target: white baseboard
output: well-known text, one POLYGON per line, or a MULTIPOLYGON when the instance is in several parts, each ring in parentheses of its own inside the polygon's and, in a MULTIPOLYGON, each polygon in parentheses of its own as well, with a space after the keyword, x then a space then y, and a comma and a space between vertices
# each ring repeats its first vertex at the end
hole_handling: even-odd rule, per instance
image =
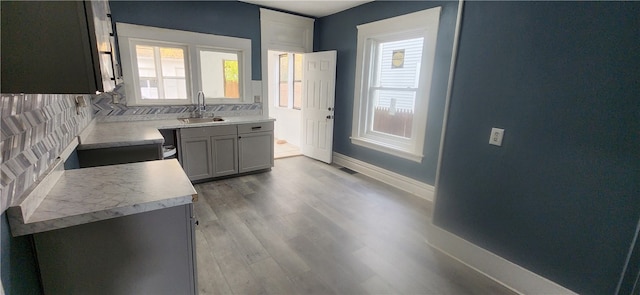
POLYGON ((338 165, 342 166, 355 171, 402 190, 406 191, 426 200, 433 202, 434 198, 434 187, 430 185, 402 175, 356 159, 334 152, 333 155, 333 162, 338 165))
POLYGON ((568 294, 575 295, 576 293, 559 285, 558 284, 520 266, 457 236, 432 224, 429 231, 428 238, 428 244, 433 248, 457 260, 508 288, 520 294, 568 294))

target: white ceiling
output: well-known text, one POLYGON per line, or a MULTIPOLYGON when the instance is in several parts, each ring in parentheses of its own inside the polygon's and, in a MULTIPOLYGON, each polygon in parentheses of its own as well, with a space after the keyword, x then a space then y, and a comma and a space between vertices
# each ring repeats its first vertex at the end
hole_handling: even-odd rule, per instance
POLYGON ((368 2, 372 2, 374 0, 351 0, 329 1, 313 0, 309 1, 289 0, 241 0, 239 1, 263 6, 297 13, 315 17, 321 17, 336 13, 368 2))

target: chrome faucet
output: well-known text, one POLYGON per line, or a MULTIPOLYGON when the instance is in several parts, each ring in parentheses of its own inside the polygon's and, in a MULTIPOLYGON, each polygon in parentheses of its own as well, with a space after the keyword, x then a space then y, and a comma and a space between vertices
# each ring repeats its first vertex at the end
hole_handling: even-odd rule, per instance
POLYGON ((198 118, 200 118, 204 117, 204 113, 206 112, 206 108, 205 95, 203 91, 199 91, 197 94, 197 104, 195 113, 198 118), (200 102, 200 100, 202 97, 202 102, 200 102))

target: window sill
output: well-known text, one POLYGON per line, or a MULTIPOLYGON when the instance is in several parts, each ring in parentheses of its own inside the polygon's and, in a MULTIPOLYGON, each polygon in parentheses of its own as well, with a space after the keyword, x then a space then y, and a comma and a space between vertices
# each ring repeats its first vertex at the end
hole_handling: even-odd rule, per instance
POLYGON ((421 163, 424 156, 421 154, 417 154, 391 146, 382 142, 372 140, 367 138, 359 137, 351 137, 351 143, 356 145, 361 146, 378 151, 393 155, 394 156, 410 160, 419 163, 421 163))

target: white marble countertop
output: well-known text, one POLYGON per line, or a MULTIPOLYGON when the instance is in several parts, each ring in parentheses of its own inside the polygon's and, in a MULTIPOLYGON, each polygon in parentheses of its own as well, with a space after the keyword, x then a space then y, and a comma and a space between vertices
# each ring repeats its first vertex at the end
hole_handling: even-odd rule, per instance
POLYGON ((25 217, 19 210, 9 210, 9 220, 11 225, 12 235, 16 236, 41 232, 123 216, 192 203, 197 199, 197 193, 177 160, 171 159, 70 170, 65 170, 52 187, 43 197, 34 211, 25 217))
POLYGON ((104 122, 91 124, 87 131, 80 135, 80 143, 78 150, 105 148, 149 144, 161 144, 165 141, 158 129, 175 129, 199 127, 216 126, 275 121, 275 119, 263 116, 237 116, 235 117, 223 117, 224 121, 216 122, 192 123, 185 123, 177 119, 173 119, 142 121, 104 122))

